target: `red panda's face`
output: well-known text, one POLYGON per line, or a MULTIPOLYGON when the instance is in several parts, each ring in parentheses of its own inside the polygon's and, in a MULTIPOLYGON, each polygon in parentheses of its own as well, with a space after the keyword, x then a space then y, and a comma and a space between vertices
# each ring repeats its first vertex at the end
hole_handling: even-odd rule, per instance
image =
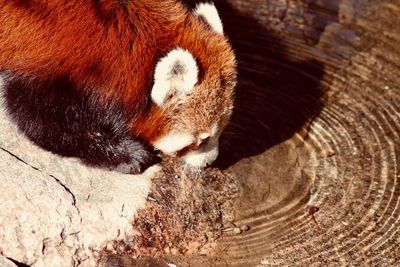
MULTIPOLYGON (((169 119, 161 134, 153 142, 153 146, 164 153, 182 158, 186 163, 192 166, 201 168, 213 162, 218 155, 218 140, 221 133, 229 121, 233 107, 234 89, 236 82, 236 64, 233 52, 226 41, 220 50, 213 48, 214 54, 208 55, 206 59, 195 56, 196 52, 177 47, 158 61, 155 71, 154 84, 151 94, 152 101, 163 110, 163 115, 169 119)), ((214 6, 207 4, 199 5, 196 12, 210 22, 210 26, 217 34, 222 36, 222 26, 214 6), (206 18, 211 14, 212 18, 206 18)))

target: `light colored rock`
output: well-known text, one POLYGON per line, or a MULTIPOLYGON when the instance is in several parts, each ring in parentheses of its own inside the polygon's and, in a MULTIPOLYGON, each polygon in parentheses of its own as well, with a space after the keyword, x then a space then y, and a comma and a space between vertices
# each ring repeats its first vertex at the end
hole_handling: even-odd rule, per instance
POLYGON ((7 258, 0 256, 0 266, 3 267, 17 267, 14 263, 7 259, 7 258))
MULTIPOLYGON (((19 262, 33 266, 95 266, 97 252, 110 240, 123 240, 130 243, 133 231, 131 224, 135 212, 144 205, 150 186, 150 179, 159 169, 158 165, 150 168, 142 175, 128 175, 92 168, 85 166, 75 159, 59 157, 36 146, 19 133, 16 127, 9 119, 3 109, 0 110, 0 255, 14 259, 19 262)), ((0 258, 0 266, 13 266, 5 262, 5 258, 0 258)))

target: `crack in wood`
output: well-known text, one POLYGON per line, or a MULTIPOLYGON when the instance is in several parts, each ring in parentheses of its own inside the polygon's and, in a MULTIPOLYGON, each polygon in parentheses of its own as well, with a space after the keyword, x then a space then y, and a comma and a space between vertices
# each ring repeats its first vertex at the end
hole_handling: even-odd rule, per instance
POLYGON ((0 147, 0 149, 19 161, 35 170, 40 172, 50 177, 56 181, 71 197, 72 199, 72 204, 76 209, 80 217, 80 210, 78 206, 76 204, 76 197, 72 191, 63 183, 62 184, 61 180, 54 176, 54 175, 46 173, 40 169, 30 164, 21 158, 10 151, 2 147, 0 147))

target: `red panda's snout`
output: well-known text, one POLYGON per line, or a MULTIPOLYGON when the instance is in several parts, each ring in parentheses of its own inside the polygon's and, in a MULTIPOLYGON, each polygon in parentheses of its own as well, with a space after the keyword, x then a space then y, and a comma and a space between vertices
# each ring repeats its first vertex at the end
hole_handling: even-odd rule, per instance
POLYGON ((183 44, 174 48, 159 60, 155 67, 154 84, 151 93, 151 99, 162 111, 164 116, 168 118, 164 131, 152 141, 152 145, 163 153, 181 158, 187 164, 198 168, 202 168, 210 164, 217 158, 219 150, 219 136, 229 121, 233 108, 234 88, 236 84, 236 63, 234 53, 226 39, 223 35, 222 26, 215 7, 209 4, 201 4, 195 11, 204 20, 209 21, 208 30, 212 32, 214 38, 208 38, 208 42, 205 47, 199 47, 183 44))
POLYGON ((188 129, 183 129, 181 132, 177 131, 171 131, 157 140, 154 144, 154 146, 166 154, 176 156, 182 159, 187 164, 193 167, 202 168, 210 164, 217 158, 219 150, 219 137, 220 131, 216 123, 212 129, 212 133, 210 134, 205 132, 200 134, 194 132, 188 129), (201 137, 206 136, 208 137, 201 137))

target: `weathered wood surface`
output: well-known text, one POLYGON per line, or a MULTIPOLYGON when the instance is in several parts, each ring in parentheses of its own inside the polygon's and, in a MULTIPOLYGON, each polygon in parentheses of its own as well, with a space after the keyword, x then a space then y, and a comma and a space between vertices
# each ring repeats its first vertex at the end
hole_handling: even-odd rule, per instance
POLYGON ((215 266, 322 266, 398 266, 400 259, 400 186, 399 182, 400 144, 400 68, 399 23, 400 1, 354 0, 333 1, 325 0, 246 0, 229 0, 220 2, 227 31, 234 43, 238 55, 240 77, 236 112, 231 126, 227 131, 225 142, 225 156, 221 157, 223 164, 237 175, 242 191, 237 206, 236 225, 250 225, 251 230, 240 235, 224 237, 220 242, 220 252, 215 258, 215 266))
POLYGON ((216 2, 222 14, 226 31, 233 41, 239 60, 239 84, 234 118, 224 137, 220 166, 235 174, 241 186, 241 196, 237 203, 236 226, 247 225, 252 229, 239 235, 226 235, 220 240, 219 249, 214 258, 185 258, 175 259, 179 266, 367 266, 397 266, 400 261, 400 215, 399 154, 400 150, 399 27, 400 0, 352 0, 224 0, 216 2))
MULTIPOLYGON (((400 135, 399 44, 400 0, 221 0, 216 2, 223 18, 226 33, 230 36, 238 55, 240 76, 234 117, 222 140, 222 151, 217 166, 227 173, 235 175, 240 185, 240 196, 235 206, 236 216, 234 223, 238 226, 248 225, 251 229, 236 236, 228 232, 220 239, 214 255, 168 256, 136 260, 124 256, 110 259, 111 266, 164 266, 171 262, 179 266, 321 266, 396 266, 400 260, 400 204, 399 165, 400 135)), ((63 168, 69 163, 48 158, 37 158, 34 152, 23 151, 28 157, 29 163, 40 169, 42 162, 49 162, 47 168, 63 168)), ((29 166, 19 165, 5 151, 1 157, 3 174, 10 171, 32 172, 29 166)), ((53 188, 70 200, 65 206, 73 207, 70 195, 53 179, 53 188)), ((143 184, 143 192, 150 189, 143 184)), ((197 1, 184 1, 192 5, 197 1)))

